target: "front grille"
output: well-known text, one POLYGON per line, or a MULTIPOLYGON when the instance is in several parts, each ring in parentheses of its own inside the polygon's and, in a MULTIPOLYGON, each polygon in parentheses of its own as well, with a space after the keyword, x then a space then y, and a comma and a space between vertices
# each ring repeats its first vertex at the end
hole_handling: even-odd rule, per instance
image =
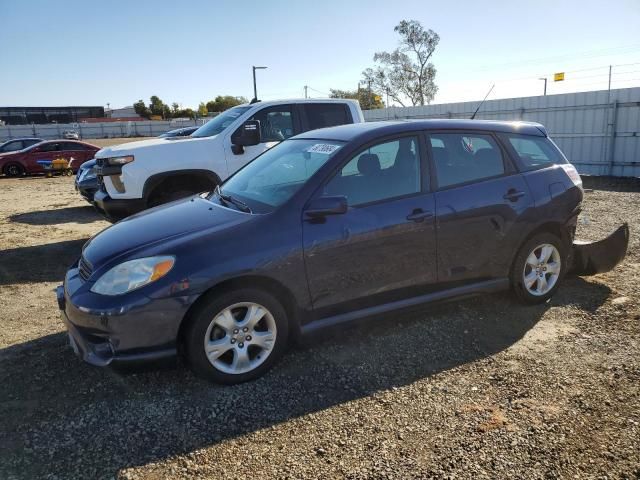
POLYGON ((91 276, 92 272, 92 266, 83 258, 85 257, 81 257, 78 264, 79 275, 83 281, 85 281, 91 276))

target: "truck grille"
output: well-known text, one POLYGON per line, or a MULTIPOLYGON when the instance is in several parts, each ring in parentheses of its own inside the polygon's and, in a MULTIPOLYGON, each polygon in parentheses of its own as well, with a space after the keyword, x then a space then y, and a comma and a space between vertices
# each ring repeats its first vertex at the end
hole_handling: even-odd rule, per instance
POLYGON ((91 276, 92 272, 92 266, 83 258, 85 257, 81 257, 78 263, 78 269, 80 278, 84 281, 85 281, 91 276))

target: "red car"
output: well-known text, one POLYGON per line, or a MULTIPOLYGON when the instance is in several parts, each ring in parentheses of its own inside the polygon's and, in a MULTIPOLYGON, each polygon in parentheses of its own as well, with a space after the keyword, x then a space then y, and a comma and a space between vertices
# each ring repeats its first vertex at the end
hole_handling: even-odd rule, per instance
POLYGON ((38 143, 25 149, 0 155, 0 171, 8 176, 15 177, 21 176, 24 174, 43 173, 46 171, 41 163, 46 162, 61 158, 68 160, 73 171, 76 172, 81 164, 93 158, 95 154, 101 148, 94 145, 80 141, 64 140, 54 140, 38 143))

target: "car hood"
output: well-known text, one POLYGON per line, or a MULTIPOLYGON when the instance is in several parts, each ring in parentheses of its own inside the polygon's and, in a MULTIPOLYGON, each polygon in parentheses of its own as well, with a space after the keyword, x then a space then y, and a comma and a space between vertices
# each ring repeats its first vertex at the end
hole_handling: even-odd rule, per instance
POLYGON ((167 150, 173 148, 183 154, 185 146, 197 148, 212 137, 185 137, 180 141, 176 141, 169 138, 161 138, 159 137, 151 139, 138 141, 122 144, 106 147, 98 151, 95 156, 96 159, 113 157, 118 156, 133 155, 134 157, 139 153, 151 153, 161 149, 164 153, 168 153, 167 150))
POLYGON ((153 247, 158 247, 165 242, 178 241, 183 237, 189 236, 197 232, 205 235, 249 221, 252 215, 223 207, 215 203, 196 196, 191 199, 186 199, 145 211, 112 225, 89 240, 83 248, 83 257, 90 263, 94 270, 108 263, 118 263, 130 258, 138 258, 148 255, 144 251, 153 247))
POLYGON ((20 150, 17 151, 1 153, 0 154, 0 159, 3 159, 18 155, 24 152, 20 150))

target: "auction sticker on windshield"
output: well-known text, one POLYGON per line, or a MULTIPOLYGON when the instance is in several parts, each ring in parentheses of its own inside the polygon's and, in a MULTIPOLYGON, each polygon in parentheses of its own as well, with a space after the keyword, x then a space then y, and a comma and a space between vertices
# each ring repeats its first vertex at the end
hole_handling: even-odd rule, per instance
POLYGON ((315 144, 306 151, 310 153, 331 154, 341 147, 340 145, 328 144, 315 144))

